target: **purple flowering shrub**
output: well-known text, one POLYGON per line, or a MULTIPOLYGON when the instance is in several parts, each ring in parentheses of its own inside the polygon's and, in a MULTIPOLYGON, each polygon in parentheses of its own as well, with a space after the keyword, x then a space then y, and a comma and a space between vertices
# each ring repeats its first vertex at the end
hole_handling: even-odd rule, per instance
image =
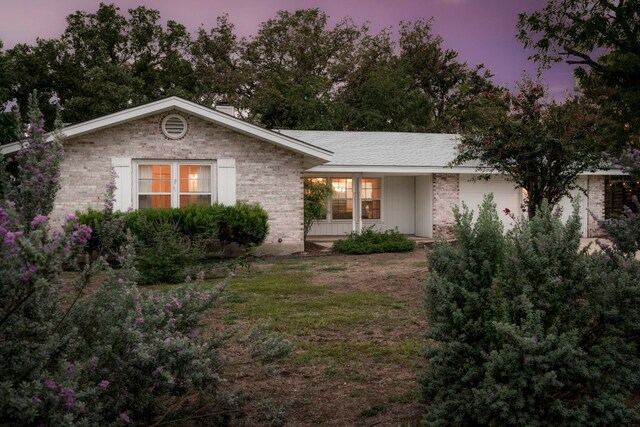
POLYGON ((16 155, 14 161, 16 166, 15 181, 7 190, 9 200, 14 202, 18 216, 28 231, 31 221, 38 215, 47 215, 52 211, 56 193, 60 186, 59 179, 59 165, 64 153, 62 142, 61 120, 58 114, 55 129, 50 137, 52 141, 48 142, 44 129, 44 117, 38 109, 37 93, 35 91, 29 98, 30 109, 28 114, 29 124, 26 130, 27 138, 23 143, 23 147, 16 155))
POLYGON ((628 404, 640 384, 640 362, 636 350, 636 342, 640 329, 640 263, 616 255, 613 251, 590 254, 585 250, 579 250, 580 220, 576 205, 569 221, 563 224, 559 213, 544 205, 531 221, 523 219, 504 237, 492 198, 486 198, 475 223, 469 210, 456 211, 456 244, 438 243, 429 255, 430 274, 425 285, 425 298, 429 328, 425 334, 431 343, 424 353, 428 363, 419 378, 423 398, 427 405, 426 424, 442 425, 629 425, 639 422, 636 408, 628 404))
POLYGON ((222 422, 229 416, 230 402, 219 397, 220 369, 217 353, 219 337, 204 336, 201 328, 202 316, 214 305, 220 290, 206 292, 198 289, 198 283, 192 283, 163 294, 139 291, 136 286, 135 252, 130 241, 117 255, 117 269, 110 268, 102 259, 85 265, 76 287, 77 295, 72 304, 62 302, 57 290, 63 264, 76 257, 88 240, 91 230, 78 222, 74 214, 68 215, 63 229, 50 231, 46 217, 35 216, 29 233, 22 232, 15 211, 4 207, 0 212, 0 290, 3 296, 0 308, 0 419, 14 425, 66 425, 80 423, 103 425, 148 421, 163 413, 163 406, 159 402, 189 393, 207 397, 208 405, 216 406, 211 421, 222 422), (90 279, 99 271, 104 271, 102 283, 95 292, 80 297, 90 279))
MULTIPOLYGON (((79 223, 76 215, 68 214, 61 229, 51 229, 46 215, 50 210, 53 197, 38 204, 32 199, 38 195, 48 197, 42 193, 17 190, 10 194, 15 200, 0 200, 0 367, 0 425, 120 425, 149 422, 157 417, 168 420, 190 403, 205 409, 208 416, 205 421, 215 424, 224 423, 234 411, 235 399, 222 396, 218 389, 221 379, 217 352, 221 339, 214 331, 204 334, 201 329, 203 316, 213 306, 220 291, 201 291, 198 283, 186 284, 165 294, 139 291, 135 283, 138 278, 134 245, 127 235, 121 248, 110 253, 116 264, 112 269, 101 256, 95 262, 85 256, 83 267, 71 286, 62 286, 63 265, 71 265, 77 260, 91 236, 92 228, 79 223), (86 291, 93 280, 101 283, 91 292, 86 291)), ((27 181, 30 185, 53 183, 52 177, 57 177, 56 153, 50 163, 47 152, 59 153, 59 146, 34 138, 29 148, 34 148, 18 159, 24 171, 41 171, 43 180, 27 181)), ((119 236, 122 226, 112 212, 113 186, 108 186, 104 210, 103 239, 119 236)), ((55 184, 48 189, 55 196, 55 184)))

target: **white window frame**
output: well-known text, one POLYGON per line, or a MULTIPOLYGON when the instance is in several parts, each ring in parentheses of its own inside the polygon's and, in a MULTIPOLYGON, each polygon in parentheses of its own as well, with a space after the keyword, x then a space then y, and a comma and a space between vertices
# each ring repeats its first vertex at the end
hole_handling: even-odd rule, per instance
MULTIPOLYGON (((385 187, 384 176, 367 175, 358 178, 361 179, 371 179, 375 178, 380 180, 380 219, 361 219, 362 223, 371 224, 380 224, 384 223, 384 189, 385 187)), ((353 219, 333 219, 333 197, 329 196, 327 203, 327 218, 317 220, 318 223, 328 224, 333 223, 352 223, 353 219)), ((351 175, 337 175, 333 176, 319 175, 314 175, 312 176, 306 176, 303 178, 324 178, 329 186, 332 186, 332 179, 352 179, 352 190, 354 177, 351 175)))
MULTIPOLYGON (((179 169, 181 165, 203 165, 211 167, 210 181, 211 195, 211 205, 217 202, 217 189, 216 184, 217 168, 217 164, 215 160, 190 160, 182 159, 178 160, 170 159, 137 159, 133 161, 132 181, 133 187, 133 209, 139 210, 139 196, 147 193, 140 194, 139 189, 139 166, 144 165, 171 165, 171 207, 175 208, 179 206, 181 194, 199 194, 197 193, 181 193, 179 186, 179 169)), ((166 194, 168 193, 153 193, 157 195, 166 194)))

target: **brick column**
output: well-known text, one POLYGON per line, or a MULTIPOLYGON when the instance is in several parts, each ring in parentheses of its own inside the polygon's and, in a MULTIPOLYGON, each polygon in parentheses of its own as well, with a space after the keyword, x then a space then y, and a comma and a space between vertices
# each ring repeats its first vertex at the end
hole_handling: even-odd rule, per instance
POLYGON ((459 174, 433 174, 433 233, 434 237, 452 238, 455 221, 452 210, 454 206, 459 205, 459 174))
POLYGON ((605 211, 605 176, 592 176, 594 175, 588 177, 588 223, 587 227, 588 237, 598 237, 602 236, 602 231, 598 225, 597 220, 604 219, 605 211))

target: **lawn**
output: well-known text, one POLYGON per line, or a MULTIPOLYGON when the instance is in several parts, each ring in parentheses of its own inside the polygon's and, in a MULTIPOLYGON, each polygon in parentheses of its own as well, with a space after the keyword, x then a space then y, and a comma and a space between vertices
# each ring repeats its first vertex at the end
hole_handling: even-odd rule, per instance
POLYGON ((237 420, 236 425, 276 425, 281 407, 286 409, 288 425, 416 425, 424 409, 418 400, 415 376, 421 365, 420 349, 423 343, 421 335, 426 326, 420 287, 426 274, 426 258, 422 250, 407 253, 354 256, 339 255, 261 260, 254 262, 249 269, 241 269, 225 290, 222 308, 213 310, 208 320, 212 328, 224 326, 238 329, 236 335, 239 339, 252 328, 267 323, 269 329, 292 341, 295 347, 293 354, 276 366, 275 372, 265 372, 259 367, 244 363, 248 358, 247 352, 237 340, 231 340, 228 348, 223 352, 230 360, 226 375, 232 389, 250 390, 251 400, 247 405, 247 415, 237 420))

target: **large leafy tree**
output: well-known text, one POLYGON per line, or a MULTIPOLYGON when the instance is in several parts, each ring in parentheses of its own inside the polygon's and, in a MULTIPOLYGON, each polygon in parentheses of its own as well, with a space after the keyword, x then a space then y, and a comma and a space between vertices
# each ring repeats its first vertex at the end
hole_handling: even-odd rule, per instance
POLYGON ((517 94, 484 92, 482 120, 465 132, 458 148, 458 154, 454 163, 459 164, 475 160, 480 162, 479 167, 485 170, 497 170, 517 185, 527 191, 527 204, 528 214, 531 219, 544 202, 554 205, 576 187, 576 179, 583 171, 594 171, 603 167, 598 139, 595 134, 595 117, 588 113, 589 106, 581 99, 572 99, 562 104, 554 102, 545 103, 545 90, 543 86, 526 77, 519 85, 517 94))
POLYGON ((272 128, 349 130, 436 131, 456 132, 474 121, 475 95, 484 90, 495 90, 490 81, 491 75, 481 66, 471 68, 458 60, 456 51, 442 48, 442 39, 432 33, 431 21, 401 22, 398 44, 389 29, 373 35, 347 17, 331 27, 327 15, 318 8, 281 12, 261 25, 255 37, 248 40, 236 36, 233 25, 226 16, 219 17, 216 26, 210 29, 200 28, 193 39, 182 24, 171 21, 162 26, 159 11, 143 7, 129 9, 125 15, 114 4, 101 4, 95 12, 77 11, 67 17, 67 28, 58 39, 39 40, 32 46, 22 44, 0 54, 0 87, 0 101, 15 99, 22 111, 26 110, 29 95, 34 88, 39 94, 39 106, 48 123, 52 123, 56 108, 49 101, 56 98, 64 105, 63 122, 78 122, 170 95, 177 95, 209 105, 229 103, 240 107, 250 120, 272 128))
POLYGON ((432 27, 433 19, 425 20, 421 19, 414 22, 401 22, 399 34, 400 61, 404 73, 409 77, 411 84, 410 89, 417 89, 426 97, 432 107, 430 111, 423 113, 429 113, 435 127, 434 131, 459 132, 472 118, 474 96, 483 91, 494 91, 498 89, 491 83, 492 74, 482 64, 475 67, 469 67, 466 63, 458 61, 458 53, 451 49, 446 49, 442 46, 443 38, 432 33, 432 27))
POLYGON ((249 75, 249 83, 244 99, 244 106, 250 110, 252 116, 268 127, 287 128, 326 129, 335 128, 331 103, 334 93, 351 69, 355 41, 361 36, 363 29, 359 28, 349 19, 342 20, 332 28, 328 28, 328 16, 318 8, 289 12, 280 10, 276 18, 264 22, 253 39, 246 44, 243 54, 243 61, 249 75))
POLYGON ((217 18, 217 25, 207 32, 203 27, 199 28, 194 39, 191 44, 190 50, 196 83, 197 100, 207 105, 226 103, 237 106, 247 84, 246 68, 242 67, 240 55, 244 40, 239 40, 234 31, 234 26, 229 20, 227 14, 217 18))
POLYGON ((421 91, 413 86, 411 77, 405 71, 400 60, 394 53, 394 44, 391 40, 391 33, 386 29, 376 35, 365 35, 357 46, 353 68, 346 78, 346 83, 338 95, 336 101, 340 109, 340 120, 343 129, 355 131, 426 131, 433 128, 432 103, 421 91))
POLYGON ((640 145, 640 94, 640 3, 636 0, 548 0, 543 8, 534 12, 521 14, 519 18, 519 38, 527 48, 533 48, 535 52, 532 58, 544 66, 561 61, 579 65, 576 74, 584 94, 598 104, 600 121, 599 130, 609 140, 609 149, 614 152, 626 147, 640 145))
POLYGON ((67 26, 60 39, 40 40, 33 46, 21 44, 7 51, 5 55, 9 70, 8 93, 3 95, 3 100, 16 99, 21 109, 25 112, 29 95, 34 88, 40 93, 39 106, 48 122, 52 124, 56 109, 48 102, 52 96, 58 98, 64 106, 63 121, 76 122, 117 111, 130 106, 174 94, 189 98, 193 97, 194 85, 193 72, 188 56, 190 37, 184 26, 169 20, 164 28, 159 24, 160 16, 158 11, 142 7, 128 10, 128 16, 122 15, 118 7, 101 3, 96 13, 79 11, 67 16, 67 26))

